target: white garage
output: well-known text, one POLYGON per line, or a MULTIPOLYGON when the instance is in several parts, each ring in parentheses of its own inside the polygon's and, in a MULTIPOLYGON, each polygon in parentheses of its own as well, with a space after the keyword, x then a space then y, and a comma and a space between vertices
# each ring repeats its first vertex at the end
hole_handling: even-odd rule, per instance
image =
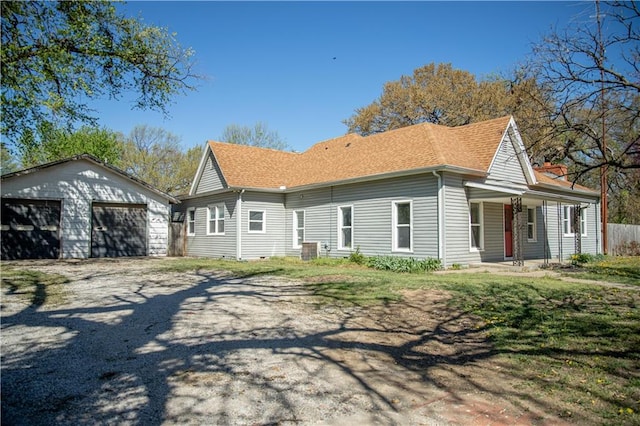
POLYGON ((175 198, 158 190, 112 166, 108 165, 89 155, 85 154, 20 171, 2 175, 1 259, 114 257, 135 256, 166 256, 169 235, 170 205, 179 202, 175 198))

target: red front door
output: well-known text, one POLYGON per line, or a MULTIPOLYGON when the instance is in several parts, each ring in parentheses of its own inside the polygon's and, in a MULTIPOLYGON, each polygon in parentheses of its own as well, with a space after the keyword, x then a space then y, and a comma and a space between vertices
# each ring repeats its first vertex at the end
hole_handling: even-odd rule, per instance
POLYGON ((513 256, 513 237, 512 233, 513 215, 512 206, 508 204, 504 204, 504 235, 505 253, 505 257, 509 258, 513 256))

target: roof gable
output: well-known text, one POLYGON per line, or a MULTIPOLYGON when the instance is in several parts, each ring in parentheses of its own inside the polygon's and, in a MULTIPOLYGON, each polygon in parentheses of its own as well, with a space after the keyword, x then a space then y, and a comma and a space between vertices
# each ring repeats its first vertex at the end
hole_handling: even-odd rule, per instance
POLYGON ((535 176, 523 142, 519 135, 517 128, 513 119, 510 120, 504 132, 501 142, 495 152, 489 168, 489 178, 493 180, 502 181, 508 181, 521 184, 534 184, 536 181, 535 176))
MULTIPOLYGON (((511 118, 503 117, 498 119, 453 128, 427 123, 423 123, 365 137, 355 134, 351 134, 317 143, 301 154, 213 141, 208 142, 207 147, 213 154, 229 187, 276 189, 315 185, 403 173, 422 171, 427 169, 450 168, 477 174, 486 174, 511 118)), ((202 163, 195 181, 202 177, 202 163)))
POLYGON ((112 165, 103 162, 97 158, 89 154, 82 154, 47 163, 10 173, 5 174, 1 176, 1 180, 14 179, 22 176, 35 174, 43 170, 61 167, 71 162, 78 161, 86 161, 93 164, 98 167, 132 182, 137 185, 146 189, 167 200, 171 203, 176 204, 180 202, 178 199, 166 193, 112 165))

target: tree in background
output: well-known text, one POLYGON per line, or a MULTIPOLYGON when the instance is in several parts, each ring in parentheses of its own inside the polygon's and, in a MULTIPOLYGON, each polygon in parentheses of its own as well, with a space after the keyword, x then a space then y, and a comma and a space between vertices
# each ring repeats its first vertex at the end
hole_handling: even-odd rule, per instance
POLYGON ((0 142, 0 174, 10 173, 19 169, 19 165, 16 162, 14 157, 4 143, 0 142))
POLYGON ((107 129, 84 126, 76 131, 70 131, 65 128, 55 127, 51 122, 40 122, 35 132, 30 129, 22 133, 18 147, 18 156, 21 166, 25 168, 70 157, 75 155, 87 153, 105 162, 119 166, 123 151, 122 135, 107 129))
POLYGON ((74 1, 0 1, 1 15, 1 101, 2 107, 1 132, 7 141, 17 142, 24 133, 35 134, 42 123, 49 122, 68 128, 80 122, 95 126, 97 121, 86 101, 104 97, 115 98, 126 92, 136 92, 138 97, 134 107, 165 112, 173 96, 193 88, 192 49, 183 49, 166 29, 142 24, 138 19, 127 18, 118 13, 112 2, 99 0, 91 1, 78 0, 74 1))
POLYGON ((596 188, 600 186, 599 177, 601 169, 606 166, 609 198, 609 218, 618 222, 640 223, 639 204, 633 201, 640 199, 640 188, 638 181, 640 166, 640 69, 638 62, 640 55, 640 10, 637 3, 616 1, 603 4, 602 12, 589 3, 584 15, 576 18, 565 29, 553 31, 534 47, 533 56, 525 71, 534 76, 552 100, 542 109, 543 117, 549 124, 547 134, 538 142, 546 144, 545 152, 549 160, 563 162, 569 166, 571 180, 596 188))
POLYGON ((470 72, 452 68, 452 64, 436 64, 432 63, 416 69, 411 76, 402 76, 399 80, 388 82, 384 85, 382 95, 371 104, 356 110, 354 115, 344 121, 349 131, 367 135, 425 122, 450 126, 458 126, 512 114, 517 117, 520 130, 527 139, 536 138, 539 131, 546 124, 537 120, 540 114, 536 112, 546 101, 532 78, 525 78, 522 73, 510 80, 495 77, 479 81, 470 72), (539 95, 535 103, 523 98, 523 92, 531 96, 536 93, 539 95))
POLYGON ((286 150, 288 147, 287 143, 281 138, 277 131, 269 130, 267 124, 258 122, 252 127, 233 124, 226 126, 220 139, 221 141, 230 143, 246 145, 281 150, 286 150))
POLYGON ((151 127, 144 125, 139 125, 134 128, 124 143, 123 152, 121 163, 123 170, 140 179, 167 193, 177 195, 187 192, 196 172, 202 152, 198 146, 184 152, 181 147, 179 137, 161 128, 151 127))

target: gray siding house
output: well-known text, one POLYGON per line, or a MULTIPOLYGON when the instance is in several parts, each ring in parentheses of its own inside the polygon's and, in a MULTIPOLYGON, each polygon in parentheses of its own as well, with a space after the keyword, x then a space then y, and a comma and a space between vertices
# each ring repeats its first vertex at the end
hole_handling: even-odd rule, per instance
POLYGON ((180 201, 117 169, 85 154, 8 174, 2 175, 1 195, 2 199, 1 231, 2 259, 43 258, 73 258, 166 255, 170 214, 170 205, 180 201))
POLYGON ((303 243, 315 243, 323 256, 345 257, 358 248, 364 255, 389 255, 441 259, 444 265, 531 259, 566 260, 573 252, 598 253, 600 249, 599 192, 566 181, 566 169, 549 164, 533 169, 513 117, 502 118, 453 128, 425 123, 364 137, 352 134, 318 143, 302 154, 216 142, 208 142, 189 194, 181 198, 182 203, 177 207, 185 216, 187 255, 241 259, 254 259, 275 256, 300 256, 303 243))

